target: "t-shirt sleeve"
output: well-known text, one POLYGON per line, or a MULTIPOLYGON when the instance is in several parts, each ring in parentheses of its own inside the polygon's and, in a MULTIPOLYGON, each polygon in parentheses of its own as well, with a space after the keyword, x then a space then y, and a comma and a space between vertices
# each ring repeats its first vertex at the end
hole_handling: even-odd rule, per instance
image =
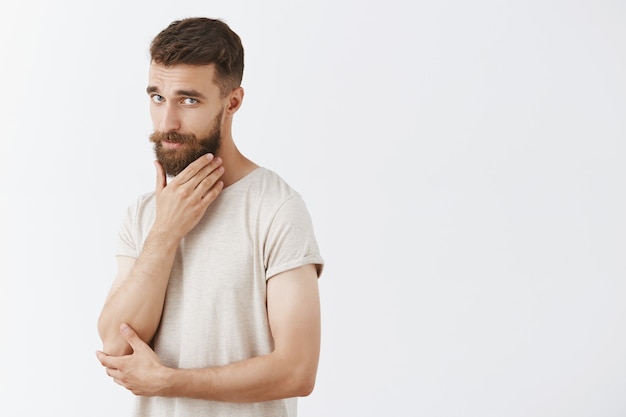
POLYGON ((272 220, 267 237, 265 254, 266 280, 279 273, 305 265, 312 264, 316 265, 318 277, 322 274, 324 262, 321 256, 315 236, 311 218, 305 203, 300 196, 296 195, 287 200, 280 206, 272 220))
POLYGON ((127 209, 122 218, 122 221, 118 233, 115 255, 118 256, 126 256, 136 258, 138 257, 138 247, 135 234, 132 230, 135 230, 134 224, 136 220, 136 205, 130 205, 127 209))

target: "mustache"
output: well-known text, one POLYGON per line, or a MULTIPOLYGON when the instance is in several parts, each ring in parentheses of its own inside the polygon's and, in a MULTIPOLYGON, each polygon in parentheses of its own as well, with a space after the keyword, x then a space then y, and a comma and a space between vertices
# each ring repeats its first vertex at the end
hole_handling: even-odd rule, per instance
POLYGON ((164 141, 168 142, 184 144, 187 143, 193 143, 197 141, 196 135, 192 133, 186 134, 175 132, 161 132, 155 131, 149 137, 150 141, 156 144, 160 143, 164 141))

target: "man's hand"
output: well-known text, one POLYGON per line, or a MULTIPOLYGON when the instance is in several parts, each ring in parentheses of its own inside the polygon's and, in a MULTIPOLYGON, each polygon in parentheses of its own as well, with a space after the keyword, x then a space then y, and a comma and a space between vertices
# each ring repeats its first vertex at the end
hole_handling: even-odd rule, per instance
POLYGON ((159 162, 155 161, 156 171, 156 217, 154 229, 164 231, 173 237, 181 239, 191 230, 195 227, 202 217, 210 204, 214 201, 223 189, 223 182, 219 180, 224 171, 220 158, 214 158, 212 154, 206 154, 190 164, 168 184, 164 171, 159 162))
POLYGON ((164 366, 160 361, 157 355, 146 343, 141 340, 132 328, 126 324, 120 326, 120 333, 133 349, 133 353, 125 356, 111 356, 106 354, 101 351, 96 351, 97 358, 106 369, 107 374, 112 377, 115 382, 124 387, 136 395, 147 396, 164 395, 167 387, 167 373, 172 370, 164 366))

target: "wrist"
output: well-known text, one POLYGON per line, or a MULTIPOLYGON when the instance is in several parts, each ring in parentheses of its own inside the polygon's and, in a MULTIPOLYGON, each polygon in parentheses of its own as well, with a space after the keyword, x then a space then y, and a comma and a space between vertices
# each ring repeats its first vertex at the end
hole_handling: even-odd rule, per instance
POLYGON ((176 249, 181 241, 183 236, 177 236, 171 229, 160 226, 155 223, 151 229, 148 236, 146 240, 153 241, 157 243, 159 247, 166 249, 176 249))
POLYGON ((178 370, 164 366, 163 365, 157 377, 159 388, 157 395, 163 397, 174 397, 176 396, 174 388, 175 384, 176 374, 178 370))

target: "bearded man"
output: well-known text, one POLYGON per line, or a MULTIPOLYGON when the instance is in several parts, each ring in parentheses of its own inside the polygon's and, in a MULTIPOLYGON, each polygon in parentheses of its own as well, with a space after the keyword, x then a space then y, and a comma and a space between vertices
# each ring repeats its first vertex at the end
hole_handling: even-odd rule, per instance
POLYGON ((150 137, 157 157, 155 190, 139 197, 129 208, 120 230, 117 251, 118 273, 107 296, 97 324, 104 348, 96 354, 111 379, 138 396, 134 416, 296 416, 296 397, 310 395, 315 384, 320 348, 320 309, 318 283, 323 264, 308 211, 302 197, 277 174, 248 160, 237 148, 232 137, 232 121, 243 100, 244 51, 239 36, 220 19, 190 18, 173 22, 152 40, 148 90, 154 132, 150 137))

